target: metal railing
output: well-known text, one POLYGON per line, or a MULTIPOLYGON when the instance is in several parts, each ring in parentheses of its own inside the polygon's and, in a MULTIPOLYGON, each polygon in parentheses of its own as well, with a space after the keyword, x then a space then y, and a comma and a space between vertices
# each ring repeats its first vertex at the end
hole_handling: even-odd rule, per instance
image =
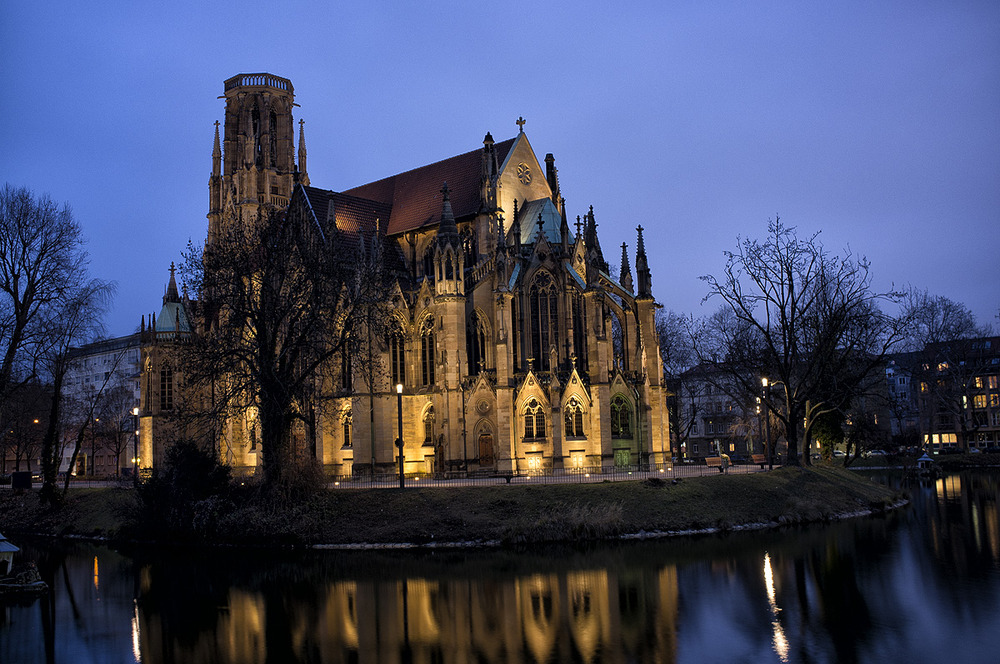
MULTIPOLYGON (((543 470, 521 469, 515 472, 475 470, 471 471, 449 471, 438 473, 404 473, 405 487, 457 487, 502 485, 577 484, 658 479, 666 481, 689 477, 747 474, 764 472, 760 465, 731 465, 724 471, 717 467, 689 464, 610 466, 543 470)), ((394 473, 359 473, 354 475, 330 475, 329 487, 335 489, 366 488, 399 488, 399 475, 394 473)))

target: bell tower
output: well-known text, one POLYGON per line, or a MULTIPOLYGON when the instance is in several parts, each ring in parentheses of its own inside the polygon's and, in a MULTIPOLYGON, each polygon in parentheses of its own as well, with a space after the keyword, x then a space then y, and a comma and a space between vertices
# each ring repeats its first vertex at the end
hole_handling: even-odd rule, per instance
POLYGON ((303 167, 303 172, 298 171, 295 161, 293 116, 294 92, 290 80, 266 73, 237 74, 224 82, 226 106, 221 147, 218 121, 215 128, 212 175, 210 181, 209 244, 230 219, 251 218, 262 209, 287 207, 295 181, 308 184, 308 177, 304 171, 305 157, 304 128, 300 127, 299 161, 303 167))

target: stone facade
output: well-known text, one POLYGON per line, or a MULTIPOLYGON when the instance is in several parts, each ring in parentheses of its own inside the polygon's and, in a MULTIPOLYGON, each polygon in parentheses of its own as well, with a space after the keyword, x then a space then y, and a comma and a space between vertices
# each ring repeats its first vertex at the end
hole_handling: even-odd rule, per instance
MULTIPOLYGON (((520 122, 516 136, 498 143, 488 133, 478 149, 339 193, 309 186, 303 126, 300 121, 297 162, 292 141, 293 88, 289 81, 267 74, 234 76, 225 83, 226 111, 222 141, 216 128, 210 184, 209 243, 224 222, 260 205, 300 204, 318 219, 335 219, 338 230, 349 236, 380 234, 396 278, 392 334, 376 343, 384 369, 370 395, 350 358, 340 358, 343 371, 335 392, 316 405, 316 437, 305 446, 332 472, 343 475, 391 472, 396 466, 397 408, 402 406, 404 467, 408 473, 487 472, 528 472, 670 463, 669 436, 650 275, 640 225, 633 272, 624 244, 619 279, 612 276, 599 243, 593 207, 577 217, 571 230, 552 154, 538 161, 520 122)), ((168 295, 175 308, 160 313, 153 340, 144 345, 142 440, 154 460, 171 435, 156 430, 178 407, 164 411, 165 367, 172 367, 169 348, 197 330, 196 308, 178 296, 172 275, 168 295)), ((221 456, 236 466, 257 466, 256 429, 252 408, 216 433, 221 456)))

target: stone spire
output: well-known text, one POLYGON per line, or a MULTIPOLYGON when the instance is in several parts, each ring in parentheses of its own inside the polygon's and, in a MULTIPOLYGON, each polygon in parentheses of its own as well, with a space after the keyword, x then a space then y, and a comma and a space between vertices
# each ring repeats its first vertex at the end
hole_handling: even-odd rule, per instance
POLYGON ((554 157, 552 153, 547 153, 545 157, 546 171, 546 177, 552 196, 553 203, 560 205, 560 193, 557 170, 554 165, 554 157))
POLYGON ((623 242, 621 246, 622 250, 620 282, 623 287, 630 292, 633 292, 633 282, 627 254, 627 244, 623 242))
POLYGON ((457 227, 452 207, 450 202, 448 184, 445 182, 441 190, 443 199, 441 219, 437 234, 437 241, 439 246, 443 247, 449 243, 456 249, 459 247, 460 243, 457 227))
POLYGON ((169 302, 177 303, 181 301, 178 290, 175 277, 175 264, 172 262, 170 266, 170 277, 165 295, 163 297, 163 304, 167 304, 169 302))
POLYGON ((520 255, 521 243, 521 230, 519 209, 517 201, 515 197, 514 203, 513 216, 513 220, 511 228, 512 244, 515 252, 515 256, 520 255))
POLYGON ((212 157, 213 157, 213 162, 212 177, 217 178, 221 176, 222 158, 222 151, 220 145, 220 137, 219 128, 220 122, 216 120, 215 124, 214 141, 212 157))
POLYGON ((563 255, 567 255, 569 250, 569 242, 570 232, 565 209, 565 199, 560 197, 561 218, 560 225, 560 237, 563 255))
POLYGON ((499 167, 492 134, 488 132, 484 137, 481 161, 481 208, 486 211, 494 211, 497 207, 497 180, 499 173, 499 167))
POLYGON ((307 155, 306 144, 304 134, 304 120, 299 119, 298 172, 298 177, 300 182, 304 185, 309 186, 309 178, 307 172, 307 155))
POLYGON ((600 270, 607 272, 608 267, 601 250, 597 234, 597 225, 594 213, 593 206, 590 206, 586 218, 584 237, 588 255, 592 263, 600 270))
POLYGON ((638 239, 637 242, 637 248, 636 269, 638 284, 638 297, 651 298, 651 277, 645 250, 642 232, 643 228, 640 224, 637 228, 638 239))

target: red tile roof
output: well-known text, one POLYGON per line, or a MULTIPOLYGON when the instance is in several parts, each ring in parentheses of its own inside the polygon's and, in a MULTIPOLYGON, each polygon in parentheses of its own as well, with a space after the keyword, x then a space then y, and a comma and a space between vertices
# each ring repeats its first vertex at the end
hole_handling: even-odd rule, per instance
MULTIPOLYGON (((482 148, 475 150, 342 192, 352 197, 375 201, 392 207, 389 219, 388 234, 395 235, 439 223, 442 205, 441 187, 448 182, 451 203, 457 220, 478 213, 481 199, 482 148)), ((498 163, 502 165, 516 138, 494 144, 498 163)), ((338 212, 338 228, 341 219, 338 212)))

